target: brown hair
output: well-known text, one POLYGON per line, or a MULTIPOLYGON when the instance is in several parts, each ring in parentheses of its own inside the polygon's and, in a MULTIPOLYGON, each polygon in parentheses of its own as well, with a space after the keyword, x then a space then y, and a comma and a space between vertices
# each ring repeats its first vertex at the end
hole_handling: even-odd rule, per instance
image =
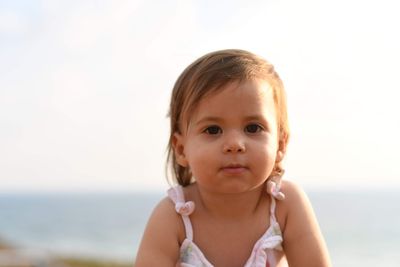
MULTIPOLYGON (((224 86, 233 82, 241 82, 256 79, 266 80, 270 85, 273 91, 274 100, 276 109, 279 137, 286 144, 289 137, 289 129, 287 115, 286 98, 282 81, 274 69, 273 65, 264 59, 254 54, 247 51, 235 49, 229 49, 209 53, 201 57, 188 66, 182 73, 177 80, 174 86, 172 93, 169 112, 170 122, 170 136, 168 145, 167 168, 172 174, 173 180, 184 186, 189 185, 192 181, 192 175, 189 169, 178 164, 174 153, 172 141, 175 133, 182 133, 183 122, 188 122, 193 111, 204 96, 217 91, 224 86)), ((282 172, 282 168, 278 162, 273 171, 282 172)))

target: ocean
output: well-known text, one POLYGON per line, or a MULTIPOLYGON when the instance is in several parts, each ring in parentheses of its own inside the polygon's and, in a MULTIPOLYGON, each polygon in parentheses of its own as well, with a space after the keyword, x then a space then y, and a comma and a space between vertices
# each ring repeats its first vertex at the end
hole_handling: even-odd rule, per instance
MULTIPOLYGON (((0 195, 0 240, 6 241, 19 247, 45 251, 56 255, 98 258, 133 262, 135 257, 145 224, 150 213, 155 204, 163 197, 163 193, 97 193, 85 194, 81 193, 43 194, 4 194, 0 195)), ((400 266, 400 195, 400 191, 338 191, 325 189, 321 191, 312 190, 307 192, 312 203, 326 241, 334 266, 347 267, 400 266)))

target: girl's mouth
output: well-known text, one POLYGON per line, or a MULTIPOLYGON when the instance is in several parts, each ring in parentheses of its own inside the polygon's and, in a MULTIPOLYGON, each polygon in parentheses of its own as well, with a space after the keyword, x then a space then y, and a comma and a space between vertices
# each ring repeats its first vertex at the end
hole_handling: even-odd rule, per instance
POLYGON ((221 170, 225 173, 234 175, 236 174, 240 174, 247 170, 247 167, 243 166, 245 165, 237 164, 231 164, 224 166, 221 170))

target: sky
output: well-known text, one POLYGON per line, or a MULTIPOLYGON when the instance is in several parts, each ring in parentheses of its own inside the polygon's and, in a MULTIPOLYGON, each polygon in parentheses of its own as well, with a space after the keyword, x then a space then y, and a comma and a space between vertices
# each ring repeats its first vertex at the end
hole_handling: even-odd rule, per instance
POLYGON ((186 66, 203 54, 216 50, 230 48, 246 49, 260 55, 273 63, 287 89, 291 137, 285 162, 286 172, 284 179, 290 179, 306 187, 353 188, 400 188, 400 170, 399 166, 400 134, 399 76, 400 44, 398 7, 396 1, 383 0, 367 1, 344 0, 199 1, 182 0, 160 1, 110 1, 45 0, 41 1, 0 0, 0 192, 50 191, 141 191, 164 190, 169 186, 165 177, 166 148, 169 132, 167 114, 171 89, 177 77, 186 66))

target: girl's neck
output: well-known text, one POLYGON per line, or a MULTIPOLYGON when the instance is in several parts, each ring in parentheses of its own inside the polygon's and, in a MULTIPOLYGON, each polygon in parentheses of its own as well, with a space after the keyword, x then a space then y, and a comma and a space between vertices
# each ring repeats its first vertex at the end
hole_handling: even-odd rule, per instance
POLYGON ((210 192, 205 190, 201 190, 198 186, 195 186, 197 195, 199 199, 199 204, 201 204, 202 208, 213 217, 223 219, 233 219, 237 220, 241 219, 245 219, 255 214, 263 200, 265 200, 265 193, 264 187, 263 185, 255 189, 247 192, 232 194, 225 194, 210 192))

